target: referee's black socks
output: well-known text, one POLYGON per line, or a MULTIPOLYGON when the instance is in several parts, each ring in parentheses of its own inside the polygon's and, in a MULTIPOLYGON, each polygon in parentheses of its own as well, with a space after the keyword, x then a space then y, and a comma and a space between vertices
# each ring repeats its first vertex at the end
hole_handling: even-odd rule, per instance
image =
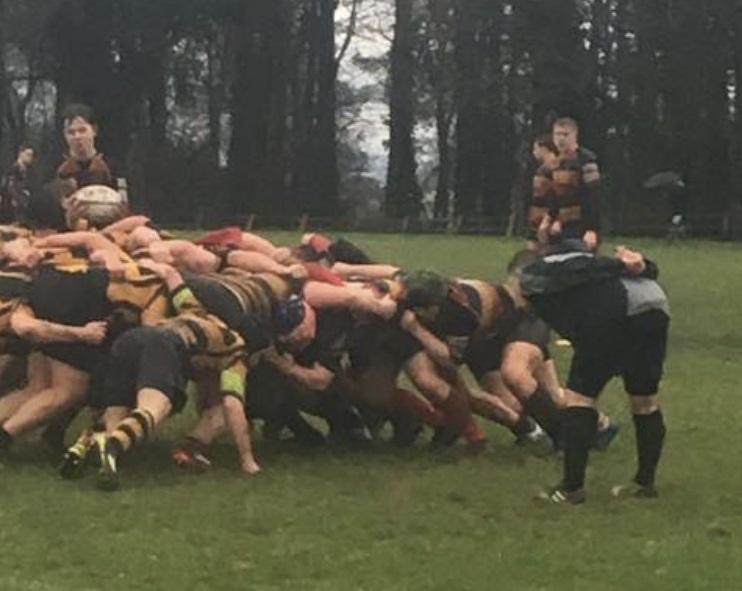
POLYGON ((641 486, 650 486, 654 484, 656 469, 661 456, 666 430, 662 413, 659 409, 652 413, 644 415, 634 414, 633 418, 636 434, 636 438, 638 462, 638 469, 634 481, 641 486))
POLYGON ((583 488, 585 479, 585 474, 590 450, 597 434, 598 412, 593 408, 575 406, 563 409, 564 445, 564 473, 562 485, 565 491, 570 492, 583 488))

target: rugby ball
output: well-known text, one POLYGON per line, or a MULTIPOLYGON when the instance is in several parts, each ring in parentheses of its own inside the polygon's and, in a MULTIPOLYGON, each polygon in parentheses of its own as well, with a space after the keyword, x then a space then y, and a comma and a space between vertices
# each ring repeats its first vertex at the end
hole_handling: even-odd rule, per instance
POLYGON ((76 191, 70 198, 74 208, 76 221, 82 219, 86 220, 90 226, 98 228, 104 227, 124 217, 128 209, 126 199, 117 191, 107 186, 101 185, 90 185, 76 191))

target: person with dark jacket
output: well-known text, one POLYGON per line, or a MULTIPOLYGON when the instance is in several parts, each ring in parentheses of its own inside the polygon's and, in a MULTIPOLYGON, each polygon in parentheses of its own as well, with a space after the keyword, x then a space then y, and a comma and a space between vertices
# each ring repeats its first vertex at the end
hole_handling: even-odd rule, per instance
MULTIPOLYGON (((618 247, 615 257, 596 255, 578 241, 566 241, 550 248, 542 256, 530 251, 517 254, 511 265, 511 278, 508 284, 518 304, 529 307, 561 335, 572 342, 574 351, 565 392, 566 406, 564 413, 564 473, 562 483, 542 496, 554 503, 582 503, 585 499, 584 481, 589 452, 596 433, 598 417, 596 406, 598 397, 612 377, 621 376, 629 397, 636 432, 638 469, 630 488, 637 497, 656 497, 655 474, 660 458, 666 429, 659 401, 659 388, 666 351, 670 314, 667 296, 657 282, 658 266, 638 252, 624 247, 618 247)), ((623 493, 628 487, 618 487, 613 492, 623 493)))

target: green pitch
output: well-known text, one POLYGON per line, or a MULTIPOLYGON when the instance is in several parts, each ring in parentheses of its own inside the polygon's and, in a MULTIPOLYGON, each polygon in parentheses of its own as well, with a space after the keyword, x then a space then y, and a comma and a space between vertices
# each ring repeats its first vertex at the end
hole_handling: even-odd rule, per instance
MULTIPOLYGON (((92 477, 69 483, 56 478, 34 437, 18 445, 12 458, 0 461, 0 591, 167 590, 471 590, 728 590, 742 588, 742 370, 742 277, 739 245, 691 242, 671 246, 659 241, 634 242, 657 261, 673 307, 671 346, 663 392, 669 432, 658 481, 662 498, 656 501, 616 501, 610 497, 610 486, 627 481, 634 469, 633 429, 618 382, 601 397, 602 408, 616 417, 623 428, 615 445, 605 454, 594 453, 588 477, 589 503, 579 507, 542 507, 531 499, 541 486, 558 481, 559 462, 534 458, 513 447, 508 432, 487 424, 491 445, 484 455, 472 458, 456 451, 440 456, 431 455, 424 442, 401 452, 385 445, 362 451, 332 448, 304 451, 287 444, 266 444, 257 437, 257 452, 265 473, 249 481, 238 474, 235 453, 226 444, 217 451, 214 471, 201 477, 182 473, 168 463, 168 440, 185 429, 193 416, 190 411, 169 425, 160 440, 133 454, 122 468, 123 489, 114 495, 97 492, 92 477)), ((360 235, 352 237, 379 259, 464 276, 497 279, 518 242, 482 237, 413 237, 360 235)), ((566 368, 566 353, 559 352, 562 374, 566 368)), ((296 239, 284 233, 277 240, 296 239)))

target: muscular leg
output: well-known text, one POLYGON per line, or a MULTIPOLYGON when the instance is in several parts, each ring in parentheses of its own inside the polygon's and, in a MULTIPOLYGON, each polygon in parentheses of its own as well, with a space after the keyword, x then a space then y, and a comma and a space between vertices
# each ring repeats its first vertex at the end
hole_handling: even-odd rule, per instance
POLYGON ((483 440, 484 436, 478 429, 471 414, 466 391, 462 384, 457 376, 452 376, 450 381, 443 377, 435 364, 425 352, 419 352, 407 361, 404 368, 414 385, 419 389, 422 394, 432 401, 434 405, 440 409, 446 417, 448 426, 457 434, 465 436, 470 443, 477 443, 483 440))
POLYGON ((61 412, 81 403, 84 399, 87 393, 89 382, 89 374, 64 363, 50 359, 51 386, 37 393, 20 407, 2 426, 9 435, 15 437, 37 426, 61 412))
POLYGON ((49 361, 42 353, 36 352, 30 355, 28 359, 28 368, 27 372, 28 378, 27 384, 22 388, 11 392, 5 395, 0 398, 0 422, 7 420, 19 407, 27 401, 35 394, 51 386, 51 379, 49 361))
POLYGON ((517 341, 508 344, 504 350, 501 370, 504 382, 532 416, 538 421, 554 442, 558 444, 561 438, 562 426, 559 410, 549 392, 541 388, 536 377, 537 370, 544 364, 543 354, 540 348, 533 344, 521 341, 517 341))

